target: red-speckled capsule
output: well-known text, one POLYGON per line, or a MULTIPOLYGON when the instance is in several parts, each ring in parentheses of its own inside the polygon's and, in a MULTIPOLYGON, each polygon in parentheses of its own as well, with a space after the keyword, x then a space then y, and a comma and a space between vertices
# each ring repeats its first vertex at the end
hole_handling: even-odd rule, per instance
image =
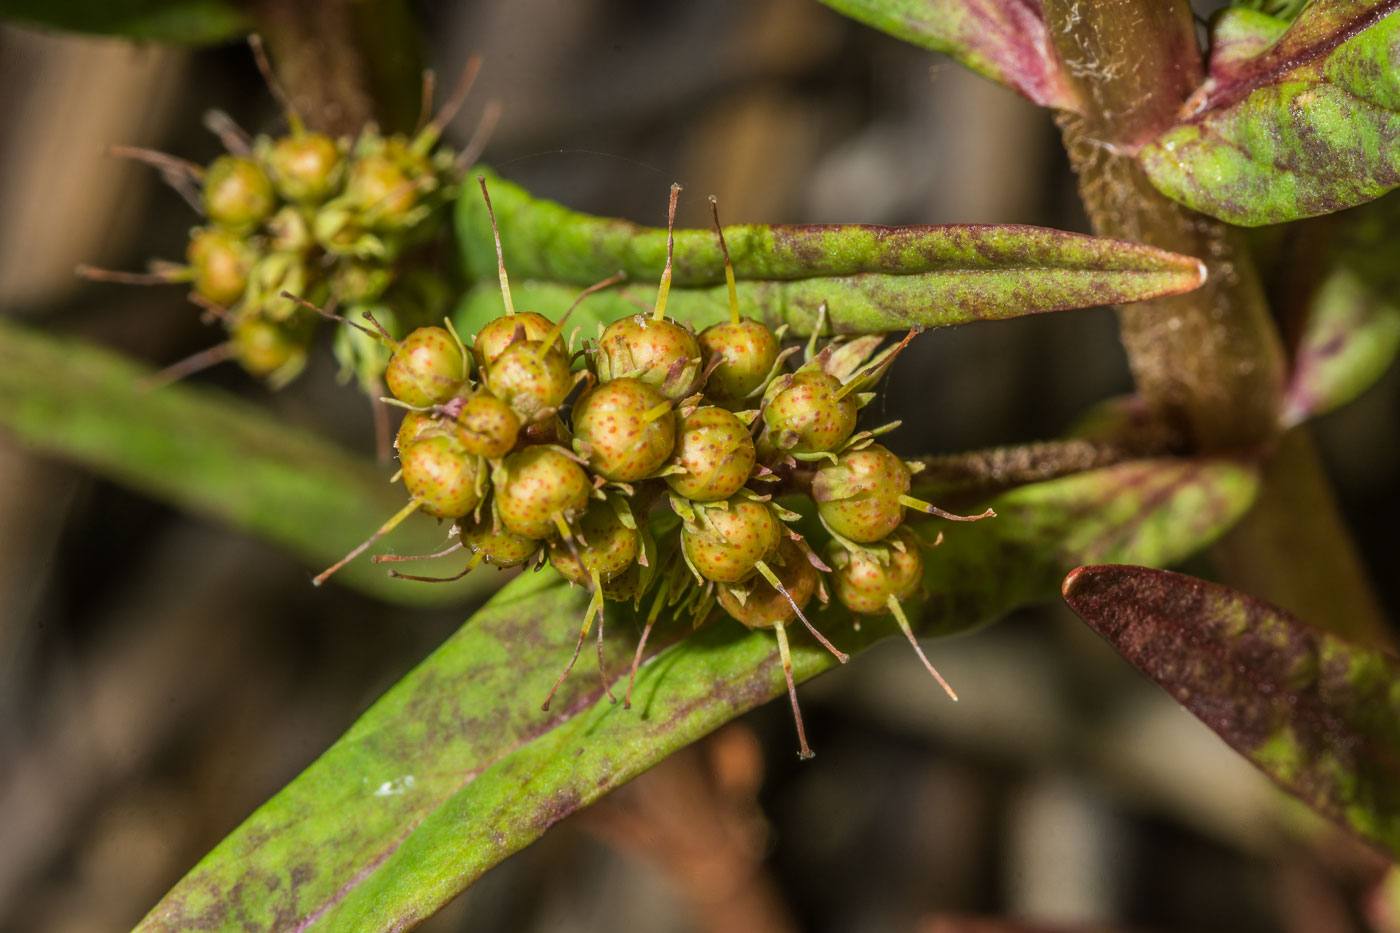
POLYGON ((632 378, 621 378, 596 386, 580 398, 573 410, 574 450, 587 458, 591 470, 607 479, 622 482, 630 482, 649 476, 667 460, 675 444, 675 420, 665 397, 650 385, 632 378))

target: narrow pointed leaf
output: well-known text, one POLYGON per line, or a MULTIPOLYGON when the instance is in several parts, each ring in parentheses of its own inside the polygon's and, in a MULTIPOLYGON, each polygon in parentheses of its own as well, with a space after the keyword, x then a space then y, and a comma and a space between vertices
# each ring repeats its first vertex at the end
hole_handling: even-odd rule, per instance
POLYGON ((1335 409, 1357 397, 1388 369, 1400 348, 1400 266, 1395 261, 1396 236, 1400 233, 1400 201, 1394 195, 1338 216, 1325 263, 1328 268, 1308 304, 1306 324, 1297 349, 1282 416, 1283 425, 1290 426, 1306 418, 1335 409))
MULTIPOLYGON (((789 322, 798 334, 810 327, 823 301, 835 330, 872 332, 950 325, 1062 309, 1129 302, 1189 291, 1203 282, 1204 268, 1196 259, 1138 244, 1026 226, 959 225, 892 227, 861 225, 746 225, 726 228, 726 239, 746 307, 768 320, 789 322)), ((624 270, 629 278, 627 289, 645 305, 652 303, 665 261, 666 231, 579 213, 531 196, 518 186, 493 178, 490 189, 508 270, 516 280, 541 280, 585 286, 624 270)), ((678 230, 675 239, 674 295, 684 289, 707 289, 702 304, 727 309, 721 251, 713 230, 678 230)), ((480 199, 464 196, 458 200, 457 225, 466 271, 477 280, 496 282, 496 255, 487 213, 480 199)))
POLYGON ((1039 0, 823 0, 827 5, 849 17, 902 40, 947 55, 973 71, 1013 89, 1039 105, 1073 110, 1075 100, 1049 38, 1039 0))
POLYGON ((1064 582, 1064 597, 1071 607, 1139 669, 1159 683, 1197 717, 1281 785, 1328 816, 1386 849, 1393 856, 1400 856, 1400 659, 1317 630, 1269 604, 1224 587, 1175 573, 1132 566, 1095 566, 1076 569, 1064 582))
MULTIPOLYGON (((144 393, 136 384, 151 372, 103 348, 34 331, 0 317, 0 428, 34 453, 63 458, 162 501, 240 529, 287 550, 316 571, 333 563, 408 501, 401 486, 386 482, 394 468, 357 458, 300 428, 281 424, 268 410, 217 392, 179 384, 144 393)), ((473 574, 459 584, 408 587, 365 559, 348 565, 335 580, 384 599, 416 604, 458 601, 489 590, 496 576, 473 574)), ((423 517, 406 523, 375 550, 426 553, 442 549, 447 530, 423 517)))
MULTIPOLYGON (((734 621, 720 617, 687 638, 688 621, 662 623, 653 639, 659 652, 641 668, 631 711, 604 701, 591 664, 581 663, 545 714, 537 706, 569 655, 588 596, 547 571, 515 580, 436 652, 377 702, 332 748, 211 852, 142 922, 141 931, 274 929, 382 931, 407 929, 437 909, 491 866, 536 838, 548 827, 721 724, 785 692, 771 632, 748 632, 734 621)), ((1175 562, 1222 532, 1248 505, 1256 486, 1253 471, 1233 463, 1160 460, 1132 463, 1015 490, 992 501, 1000 516, 972 525, 942 525, 947 542, 929 555, 921 627, 939 633, 965 630, 1026 601, 1052 597, 1065 571, 1086 559, 1175 562)), ((621 691, 638 626, 637 614, 610 605, 607 664, 621 691)), ((843 613, 831 608, 813 619, 842 649, 855 651, 896 630, 889 620, 871 620, 855 633, 843 613)), ((793 635, 796 674, 805 680, 835 662, 801 631, 793 635)), ((941 691, 930 681, 929 702, 938 703, 941 691)))
POLYGON ((26 25, 186 45, 212 44, 227 41, 248 32, 251 27, 249 9, 244 5, 226 0, 0 0, 0 19, 13 20, 26 25))
POLYGON ((1138 152, 1138 157, 1155 186, 1175 200, 1229 222, 1245 225, 1271 224, 1329 212, 1372 200, 1400 183, 1400 71, 1394 64, 1400 53, 1400 0, 1315 0, 1269 47, 1252 56, 1242 53, 1261 42, 1270 26, 1255 14, 1231 14, 1220 21, 1226 34, 1215 43, 1218 60, 1200 94, 1198 106, 1138 152))

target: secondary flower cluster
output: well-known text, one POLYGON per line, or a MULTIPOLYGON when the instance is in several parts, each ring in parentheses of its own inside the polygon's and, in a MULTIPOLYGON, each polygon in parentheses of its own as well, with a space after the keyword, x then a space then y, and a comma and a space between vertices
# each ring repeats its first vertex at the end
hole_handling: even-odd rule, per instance
MULTIPOLYGON (((783 364, 801 348, 782 349, 781 332, 740 315, 726 249, 731 318, 697 333, 664 315, 674 241, 668 238, 668 257, 655 310, 616 320, 574 355, 562 340, 563 323, 512 307, 503 259, 500 268, 506 313, 484 326, 467 347, 449 327, 422 327, 394 346, 383 378, 393 396, 408 409, 396 439, 409 504, 374 537, 416 510, 455 521, 459 545, 472 554, 466 572, 483 563, 505 568, 535 561, 592 592, 573 658, 555 686, 563 682, 597 616, 602 673, 602 610, 607 600, 652 603, 636 659, 663 608, 704 623, 716 605, 745 626, 775 630, 790 691, 793 683, 785 626, 799 620, 842 661, 848 659, 811 626, 803 611, 814 597, 828 602, 827 579, 839 602, 859 615, 891 614, 914 642, 899 601, 919 591, 925 543, 904 522, 908 507, 955 518, 909 496, 913 468, 874 440, 882 430, 856 431, 857 411, 875 397, 871 389, 909 339, 882 351, 879 334, 834 340, 818 351, 815 336, 793 372, 783 364), (801 516, 777 504, 776 495, 806 488, 831 539, 823 560, 790 524, 801 516), (663 504, 680 520, 653 532, 652 511, 663 504)), ((802 755, 810 755, 793 695, 802 755)))
MULTIPOLYGON (((309 130, 289 105, 287 134, 251 138, 223 114, 211 114, 209 122, 229 151, 204 167, 158 153, 116 147, 112 151, 153 163, 202 215, 204 223, 191 231, 184 265, 154 262, 149 276, 82 268, 88 276, 123 281, 189 283, 191 299, 227 330, 228 341, 172 370, 177 373, 230 358, 276 388, 296 377, 304 366, 319 317, 286 293, 323 305, 335 305, 355 314, 373 308, 382 322, 397 330, 440 318, 451 295, 450 282, 440 281, 418 254, 432 247, 444 230, 445 205, 455 196, 464 161, 438 143, 443 129, 459 107, 477 68, 472 62, 454 99, 415 135, 383 135, 371 124, 352 139, 309 130)), ((352 328, 339 329, 335 347, 340 363, 377 396, 387 354, 352 328)))

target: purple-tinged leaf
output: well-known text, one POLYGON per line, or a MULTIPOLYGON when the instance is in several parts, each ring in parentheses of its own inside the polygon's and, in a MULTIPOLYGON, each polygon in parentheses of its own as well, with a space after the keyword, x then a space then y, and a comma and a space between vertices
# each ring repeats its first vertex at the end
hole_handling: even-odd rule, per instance
MULTIPOLYGON (((687 637, 689 621, 662 622, 654 639, 656 654, 640 669, 632 710, 608 705, 592 672, 582 662, 544 714, 538 704, 569 655, 587 596, 547 571, 515 579, 440 648, 375 704, 333 747, 229 836, 168 894, 138 928, 144 933, 181 930, 405 930, 435 911, 492 866, 541 835, 548 827, 721 724, 786 692, 771 633, 747 630, 721 617, 687 637)), ((1249 506, 1257 482, 1251 468, 1226 461, 1153 460, 1131 463, 1021 488, 989 501, 999 516, 973 525, 926 525, 926 537, 941 529, 948 539, 926 559, 927 599, 912 607, 926 632, 961 632, 1028 601, 1052 598, 1065 572, 1086 560, 1177 561, 1216 537, 1249 506)), ((609 605, 607 663, 622 690, 639 620, 632 612, 609 605)), ((834 607, 813 619, 844 650, 856 651, 896 630, 888 620, 868 620, 857 633, 834 607)), ((804 634, 793 635, 795 675, 804 680, 836 663, 804 634)))
POLYGON ((1209 76, 1215 84, 1232 81, 1249 66, 1261 61, 1260 57, 1288 31, 1288 21, 1261 12, 1244 8, 1227 8, 1219 13, 1211 25, 1211 46, 1209 54, 1209 76))
MULTIPOLYGON (((742 312, 773 324, 787 323, 799 334, 809 332, 824 302, 832 328, 841 332, 874 332, 944 326, 1053 310, 1131 302, 1189 291, 1202 284, 1205 269, 1197 259, 1138 244, 1027 226, 958 225, 891 227, 864 225, 745 225, 726 228, 726 239, 737 277, 742 312)), ((651 301, 665 261, 667 231, 579 213, 531 196, 519 187, 495 178, 491 190, 507 267, 513 279, 588 285, 623 271, 628 275, 627 289, 645 304, 651 301)), ((674 281, 667 313, 698 325, 723 318, 728 312, 721 251, 713 230, 680 230, 675 233, 674 281)), ((468 275, 485 283, 496 283, 496 254, 488 216, 481 198, 461 197, 456 210, 459 239, 468 275)), ((587 301, 594 309, 616 307, 607 321, 639 309, 624 299, 600 294, 587 301)), ((484 283, 480 310, 488 319, 503 312, 499 294, 492 300, 484 283)), ((566 307, 576 294, 558 293, 566 307)))
MULTIPOLYGON (((183 383, 143 392, 139 382, 151 372, 103 348, 30 330, 0 315, 0 430, 36 454, 63 458, 152 497, 258 537, 293 554, 316 571, 332 563, 408 501, 402 487, 386 482, 394 468, 355 456, 297 426, 285 424, 264 408, 222 393, 183 383)), ((496 574, 436 587, 406 588, 366 559, 348 565, 336 581, 390 601, 417 604, 456 602, 490 591, 496 574)), ((383 540, 382 551, 394 548, 401 553, 431 553, 444 547, 445 530, 426 517, 409 521, 383 540)))
POLYGON ((1304 329, 1296 350, 1293 369, 1285 395, 1281 421, 1285 427, 1337 408, 1357 397, 1388 369, 1400 348, 1400 263, 1395 262, 1396 239, 1400 232, 1400 201, 1391 196, 1337 216, 1324 263, 1326 270, 1308 303, 1304 329))
POLYGON ((1242 50, 1260 43, 1269 25, 1257 17, 1231 13, 1221 20, 1226 33, 1215 42, 1217 61, 1181 121, 1141 148, 1137 156, 1153 183, 1169 196, 1193 208, 1236 224, 1249 225, 1276 223, 1334 211, 1372 200, 1400 183, 1400 15, 1400 0, 1316 0, 1265 50, 1249 58, 1242 50))
POLYGON ((1132 566, 1079 567, 1064 580, 1063 593, 1069 605, 1124 656, 1271 778, 1324 814, 1386 849, 1393 856, 1400 855, 1400 659, 1313 628, 1275 607, 1222 586, 1175 573, 1132 566))
POLYGON ((1015 90, 1039 105, 1074 110, 1075 98, 1061 71, 1062 67, 1049 40, 1039 0, 821 0, 829 6, 847 16, 897 38, 949 56, 975 72, 1015 90))

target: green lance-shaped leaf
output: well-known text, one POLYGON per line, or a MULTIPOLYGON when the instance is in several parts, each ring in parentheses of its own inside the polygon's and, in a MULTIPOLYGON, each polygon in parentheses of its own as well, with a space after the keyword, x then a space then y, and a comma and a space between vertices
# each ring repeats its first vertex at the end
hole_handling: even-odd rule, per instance
MULTIPOLYGON (((798 334, 811 327, 821 303, 827 302, 830 324, 839 332, 875 332, 951 325, 1053 310, 1136 301, 1193 290, 1203 281, 1204 268, 1196 259, 1133 243, 1026 226, 963 225, 888 227, 864 225, 744 225, 724 228, 743 303, 750 313, 772 323, 789 322, 798 334)), ((667 231, 580 213, 532 196, 519 187, 495 178, 489 185, 508 271, 514 279, 590 285, 623 270, 628 276, 628 289, 645 305, 652 303, 665 261, 667 231)), ((709 289, 704 306, 725 302, 723 259, 714 230, 676 230, 673 297, 683 289, 709 289)), ((465 195, 458 199, 457 225, 465 268, 476 279, 496 282, 497 260, 488 215, 481 199, 465 195)))
POLYGON ((1325 270, 1308 303, 1306 321, 1295 355, 1293 370, 1285 394, 1282 423, 1288 427, 1312 416, 1332 410, 1356 398, 1388 369, 1400 348, 1400 265, 1395 262, 1396 237, 1400 232, 1400 199, 1395 194, 1339 215, 1329 237, 1331 244, 1323 260, 1325 270))
POLYGON ((1400 660, 1313 628, 1273 606, 1227 588, 1179 574, 1131 566, 1093 566, 1076 569, 1064 582, 1064 597, 1071 607, 1130 661, 1278 783, 1326 815, 1400 857, 1400 660))
POLYGON ((1048 36, 1039 0, 821 0, 829 6, 847 16, 900 39, 949 56, 975 72, 1015 90, 1039 105, 1073 110, 1076 102, 1048 36))
MULTIPOLYGON (((786 692, 771 632, 750 632, 722 616, 688 637, 689 620, 664 621, 652 639, 659 651, 640 669, 632 710, 606 703, 594 674, 580 664, 545 714, 538 705, 569 656, 588 596, 548 571, 514 580, 437 651, 378 701, 334 746, 210 853, 141 923, 141 931, 274 929, 379 931, 408 929, 553 824, 730 719, 786 692)), ((1052 598, 1065 571, 1087 559, 1176 562, 1226 529, 1248 506, 1256 488, 1253 470, 1232 462, 1137 461, 1015 490, 990 501, 999 517, 970 525, 925 526, 926 538, 945 530, 948 540, 926 557, 928 598, 920 602, 925 632, 963 631, 1029 600, 1052 598)), ((608 605, 607 665, 622 690, 639 622, 636 612, 608 605)), ((814 622, 843 649, 856 650, 897 629, 890 620, 868 620, 857 633, 839 609, 815 613, 814 622)), ((834 664, 832 657, 798 629, 793 636, 796 675, 803 680, 834 664)), ((930 681, 930 703, 942 695, 930 681)))
MULTIPOLYGON (((317 571, 335 561, 408 502, 401 486, 386 482, 393 466, 372 464, 298 428, 283 424, 265 409, 210 390, 180 384, 143 392, 138 382, 151 372, 107 350, 31 330, 0 317, 0 428, 33 452, 70 460, 94 472, 173 505, 212 518, 278 545, 317 571)), ((425 585, 389 579, 384 568, 370 564, 367 555, 343 569, 334 579, 388 601, 422 604, 461 601, 489 590, 497 575, 474 573, 456 585, 425 585)), ((429 553, 444 547, 447 529, 426 518, 413 518, 383 540, 376 552, 429 553)), ((423 572, 441 572, 445 565, 433 561, 423 572)))
POLYGON ((23 24, 79 32, 120 36, 130 39, 193 45, 221 43, 247 33, 251 27, 250 9, 247 5, 225 0, 0 0, 0 19, 14 20, 23 24))
POLYGON ((1217 22, 1211 73, 1180 122, 1143 146, 1137 156, 1154 185, 1169 196, 1189 206, 1232 223, 1251 225, 1276 223, 1334 211, 1371 200, 1400 184, 1400 71, 1394 64, 1400 53, 1400 0, 1315 0, 1280 34, 1280 23, 1254 13, 1230 11, 1217 22), (1272 35, 1278 39, 1252 56, 1272 35))

